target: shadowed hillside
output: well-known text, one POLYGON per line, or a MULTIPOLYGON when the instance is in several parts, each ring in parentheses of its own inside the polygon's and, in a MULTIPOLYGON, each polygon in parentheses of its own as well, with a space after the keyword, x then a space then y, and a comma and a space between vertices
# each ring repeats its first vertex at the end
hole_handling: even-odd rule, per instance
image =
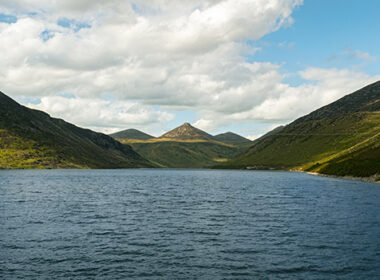
POLYGON ((114 133, 109 135, 115 139, 127 139, 146 140, 150 139, 155 138, 155 137, 145 133, 136 129, 129 129, 114 133))
POLYGON ((148 167, 152 165, 138 154, 128 145, 123 145, 117 141, 106 135, 77 127, 60 119, 51 118, 48 114, 37 110, 33 110, 20 105, 16 102, 4 94, 0 92, 0 168, 116 168, 139 167, 148 167))
POLYGON ((237 134, 230 132, 226 132, 228 133, 224 133, 213 136, 213 138, 214 140, 226 143, 235 144, 252 144, 252 141, 237 134))

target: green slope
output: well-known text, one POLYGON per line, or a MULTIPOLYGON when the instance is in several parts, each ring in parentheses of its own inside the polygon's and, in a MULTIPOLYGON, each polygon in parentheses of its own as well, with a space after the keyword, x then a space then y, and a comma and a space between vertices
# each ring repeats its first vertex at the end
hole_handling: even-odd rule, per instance
POLYGON ((200 140, 188 141, 173 140, 171 141, 144 142, 136 143, 128 142, 133 148, 135 150, 144 157, 158 164, 163 167, 176 168, 202 168, 214 166, 215 164, 226 161, 232 158, 245 150, 245 148, 216 142, 200 140))
POLYGON ((180 140, 189 139, 201 139, 212 140, 213 136, 199 129, 192 126, 188 123, 184 123, 184 124, 164 134, 160 137, 158 138, 167 139, 167 138, 174 139, 182 139, 180 140))
POLYGON ((263 169, 270 168, 300 170, 340 176, 356 176, 363 177, 380 174, 379 134, 380 130, 380 82, 377 82, 339 100, 293 122, 280 130, 271 134, 257 142, 246 152, 234 159, 221 165, 220 168, 240 168, 263 169))
POLYGON ((150 139, 155 138, 155 137, 138 130, 134 129, 129 129, 108 135, 112 137, 115 139, 127 139, 146 140, 150 139))
POLYGON ((0 92, 0 168, 117 168, 140 167, 147 167, 153 165, 138 154, 128 145, 123 145, 117 141, 106 135, 77 127, 60 119, 51 118, 48 114, 22 106, 4 94, 0 92))
POLYGON ((240 143, 234 144, 216 141, 214 137, 207 133, 199 129, 192 126, 188 123, 184 124, 162 135, 161 137, 147 140, 141 140, 125 139, 119 141, 130 145, 140 154, 146 158, 162 167, 177 168, 201 168, 210 167, 222 162, 224 162, 245 151, 248 147, 246 142, 241 143, 241 138, 240 143))
POLYGON ((272 135, 281 131, 284 127, 285 126, 280 126, 268 132, 262 136, 258 138, 253 141, 252 140, 252 145, 250 146, 252 146, 257 143, 272 135))
POLYGON ((213 136, 213 138, 214 140, 219 141, 224 143, 237 144, 245 144, 249 145, 252 144, 252 141, 237 134, 231 132, 228 132, 220 134, 213 136))

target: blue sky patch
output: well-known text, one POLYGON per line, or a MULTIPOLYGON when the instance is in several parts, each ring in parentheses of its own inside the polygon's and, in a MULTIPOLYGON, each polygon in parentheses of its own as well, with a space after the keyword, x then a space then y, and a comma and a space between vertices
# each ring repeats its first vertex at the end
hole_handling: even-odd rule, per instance
POLYGON ((38 97, 30 97, 22 96, 20 97, 16 97, 15 100, 20 103, 23 104, 31 104, 36 105, 41 103, 41 99, 38 97))
POLYGON ((45 42, 54 37, 54 32, 47 30, 43 31, 40 35, 40 38, 45 42))
POLYGON ((86 28, 91 28, 91 25, 87 23, 83 22, 79 22, 73 19, 65 18, 59 18, 57 22, 58 25, 67 28, 69 28, 77 32, 81 29, 86 28))
POLYGON ((0 22, 11 23, 15 23, 17 22, 17 18, 16 16, 4 14, 0 13, 0 22))
POLYGON ((62 92, 64 93, 59 93, 58 96, 63 97, 69 99, 74 99, 78 97, 73 93, 69 92, 62 92))

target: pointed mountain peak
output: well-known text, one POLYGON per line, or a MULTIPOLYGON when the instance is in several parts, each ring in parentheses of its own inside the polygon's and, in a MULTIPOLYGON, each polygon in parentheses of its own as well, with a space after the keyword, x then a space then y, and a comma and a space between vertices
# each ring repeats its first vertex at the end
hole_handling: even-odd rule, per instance
POLYGON ((205 132, 197 128, 193 127, 190 123, 186 122, 185 123, 178 127, 162 135, 160 138, 164 138, 183 139, 212 139, 212 136, 205 132))

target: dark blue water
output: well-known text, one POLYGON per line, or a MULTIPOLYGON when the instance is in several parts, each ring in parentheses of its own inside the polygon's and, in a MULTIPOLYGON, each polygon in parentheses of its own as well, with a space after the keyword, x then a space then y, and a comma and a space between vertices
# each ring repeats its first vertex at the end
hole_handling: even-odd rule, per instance
POLYGON ((0 171, 0 279, 380 279, 380 185, 346 180, 317 177, 301 173, 238 171, 181 170, 47 171, 0 171))

